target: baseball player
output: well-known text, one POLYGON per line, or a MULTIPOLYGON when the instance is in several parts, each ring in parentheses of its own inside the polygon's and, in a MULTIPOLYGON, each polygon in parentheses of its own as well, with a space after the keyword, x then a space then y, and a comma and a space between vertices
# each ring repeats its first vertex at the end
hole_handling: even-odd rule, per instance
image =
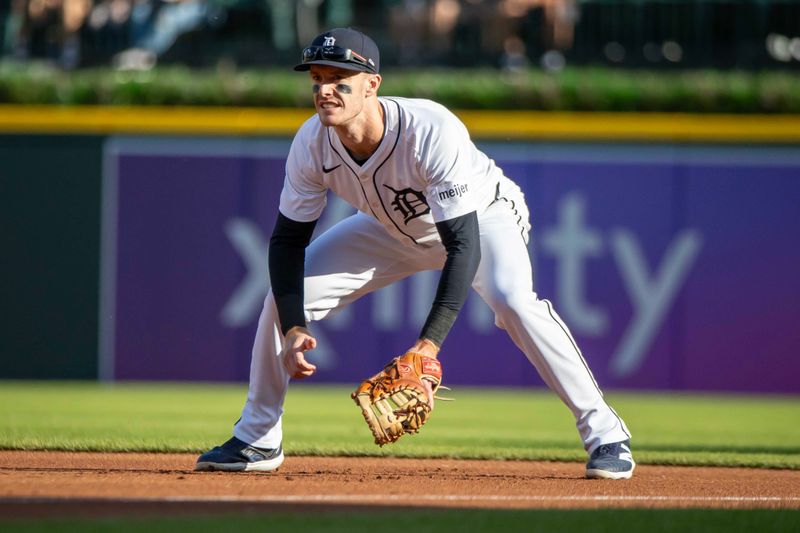
POLYGON ((572 335, 549 301, 538 299, 532 285, 532 268, 528 252, 529 214, 521 189, 473 144, 464 125, 447 108, 428 100, 377 96, 381 83, 379 50, 371 38, 351 28, 335 28, 315 38, 294 70, 309 72, 316 113, 298 130, 289 152, 279 210, 269 249, 270 290, 261 314, 253 348, 248 399, 230 440, 198 457, 196 470, 276 470, 283 461, 281 416, 289 381, 312 376, 317 368, 304 357, 318 343, 306 326, 309 321, 324 319, 364 295, 423 270, 442 271, 427 321, 406 355, 418 362, 400 366, 401 374, 415 365, 429 370, 425 385, 430 406, 442 375, 436 357, 472 286, 493 310, 497 326, 507 331, 547 384, 571 410, 589 458, 585 476, 592 478, 630 479, 635 466, 630 449, 630 432, 615 411, 607 404, 572 335), (358 210, 310 243, 315 224, 324 209, 329 188, 358 210))

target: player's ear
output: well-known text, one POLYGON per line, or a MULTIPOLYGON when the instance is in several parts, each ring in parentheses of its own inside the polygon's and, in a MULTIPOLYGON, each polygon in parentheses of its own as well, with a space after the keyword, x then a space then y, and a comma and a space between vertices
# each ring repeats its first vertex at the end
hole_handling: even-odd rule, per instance
POLYGON ((366 96, 371 96, 376 95, 380 86, 382 79, 379 74, 372 74, 368 75, 367 84, 366 96))

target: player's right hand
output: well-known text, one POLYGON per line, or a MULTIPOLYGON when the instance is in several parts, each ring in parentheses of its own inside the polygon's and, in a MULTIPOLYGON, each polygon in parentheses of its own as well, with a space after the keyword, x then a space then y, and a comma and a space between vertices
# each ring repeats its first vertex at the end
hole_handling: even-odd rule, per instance
POLYGON ((301 379, 311 376, 316 370, 316 366, 306 361, 303 353, 316 347, 316 340, 306 328, 298 327, 293 327, 286 333, 285 338, 284 347, 281 356, 284 366, 291 377, 297 379, 301 379))

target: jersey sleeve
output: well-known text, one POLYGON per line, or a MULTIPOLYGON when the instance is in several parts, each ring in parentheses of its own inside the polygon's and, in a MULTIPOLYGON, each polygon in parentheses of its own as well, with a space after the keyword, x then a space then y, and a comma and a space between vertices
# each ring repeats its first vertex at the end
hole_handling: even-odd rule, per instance
POLYGON ((437 126, 431 129, 420 150, 420 163, 428 181, 426 195, 434 222, 440 222, 464 215, 476 210, 476 197, 478 193, 478 184, 474 182, 476 178, 475 169, 470 168, 472 143, 466 128, 455 116, 447 112, 437 126))
POLYGON ((294 138, 287 158, 285 179, 280 198, 279 211, 288 218, 300 222, 310 222, 318 219, 326 204, 327 187, 323 183, 320 171, 312 165, 314 160, 309 148, 309 143, 302 129, 294 138))

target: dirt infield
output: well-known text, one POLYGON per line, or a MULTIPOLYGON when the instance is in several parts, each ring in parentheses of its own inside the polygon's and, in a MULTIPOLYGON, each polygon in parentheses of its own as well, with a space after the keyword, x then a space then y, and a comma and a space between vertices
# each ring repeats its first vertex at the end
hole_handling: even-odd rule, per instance
POLYGON ((289 457, 277 473, 195 473, 192 469, 196 456, 183 454, 124 454, 0 451, 0 517, 30 516, 111 515, 131 513, 176 514, 201 510, 208 513, 284 510, 323 511, 347 511, 385 506, 431 508, 457 507, 482 508, 684 508, 688 507, 800 509, 800 471, 697 467, 638 466, 632 481, 585 480, 581 463, 370 458, 289 457), (422 486, 425 496, 415 495, 422 486))

